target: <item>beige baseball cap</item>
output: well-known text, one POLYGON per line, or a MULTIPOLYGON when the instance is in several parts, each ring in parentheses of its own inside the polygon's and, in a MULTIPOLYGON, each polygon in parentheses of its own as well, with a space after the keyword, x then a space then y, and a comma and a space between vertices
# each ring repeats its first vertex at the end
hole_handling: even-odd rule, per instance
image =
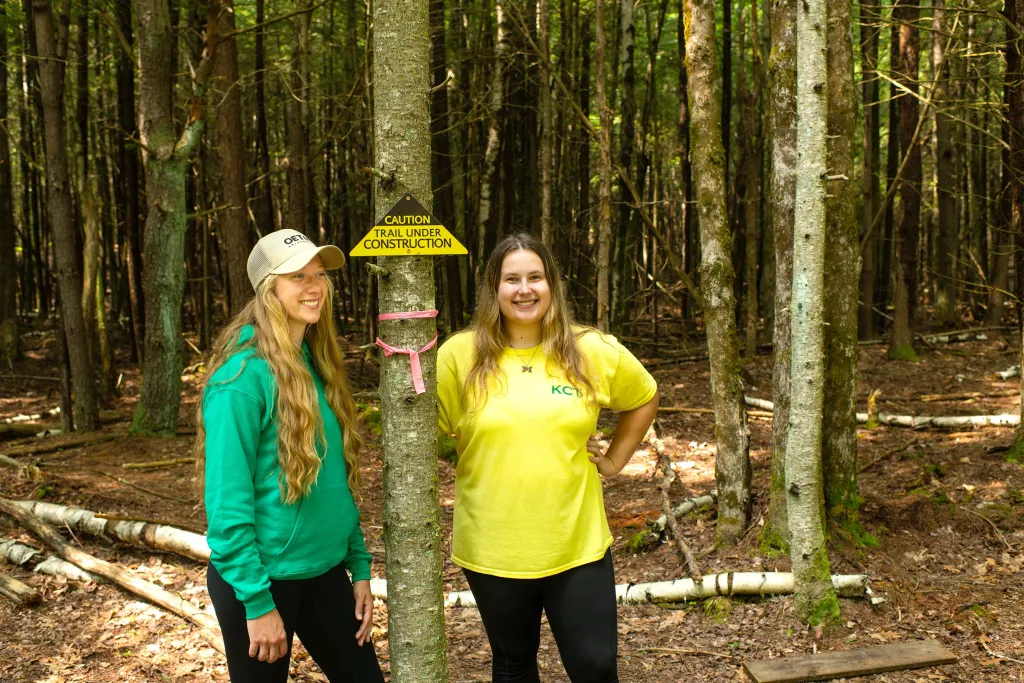
POLYGON ((341 268, 345 262, 344 254, 339 248, 333 245, 318 247, 308 238, 300 232, 290 229, 282 229, 270 233, 261 238, 252 249, 247 262, 247 272, 254 291, 268 275, 292 273, 300 270, 308 264, 314 257, 319 255, 325 269, 329 270, 341 268))

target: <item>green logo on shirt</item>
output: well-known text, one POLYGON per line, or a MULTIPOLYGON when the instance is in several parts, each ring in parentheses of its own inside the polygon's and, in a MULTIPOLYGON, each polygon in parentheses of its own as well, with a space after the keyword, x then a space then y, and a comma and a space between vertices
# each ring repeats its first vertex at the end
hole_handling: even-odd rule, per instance
POLYGON ((570 385, 552 385, 551 390, 551 394, 558 394, 568 396, 580 396, 580 392, 570 385))

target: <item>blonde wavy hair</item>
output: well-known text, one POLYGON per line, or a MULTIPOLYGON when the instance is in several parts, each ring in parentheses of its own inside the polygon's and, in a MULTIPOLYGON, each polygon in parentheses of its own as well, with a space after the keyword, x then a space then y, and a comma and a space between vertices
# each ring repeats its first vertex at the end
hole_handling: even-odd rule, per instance
MULTIPOLYGON (((206 379, 197 405, 197 436, 194 448, 199 488, 203 488, 205 459, 205 435, 202 398, 213 374, 232 354, 253 347, 257 356, 267 362, 276 384, 278 455, 280 466, 279 483, 283 502, 291 504, 306 496, 317 479, 321 464, 315 446, 327 444, 322 417, 317 409, 318 401, 313 377, 303 360, 302 350, 291 341, 285 308, 275 294, 276 275, 270 275, 260 284, 254 298, 228 323, 215 340, 207 365, 206 379), (251 324, 256 332, 250 340, 239 343, 242 327, 251 324)), ((364 444, 350 387, 343 365, 344 357, 339 344, 333 314, 334 285, 330 278, 325 278, 327 285, 319 322, 307 327, 305 335, 316 368, 323 381, 327 400, 342 427, 344 455, 350 492, 357 498, 361 483, 358 456, 364 444)))
POLYGON ((567 382, 581 392, 588 402, 596 401, 595 389, 588 376, 588 365, 579 348, 578 338, 596 329, 575 324, 569 307, 557 264, 550 250, 538 238, 526 233, 518 233, 506 237, 495 247, 487 260, 482 278, 477 290, 477 303, 470 329, 474 335, 474 359, 463 388, 463 401, 465 405, 470 399, 474 410, 481 408, 486 401, 489 385, 493 379, 500 384, 503 374, 499 362, 509 341, 503 322, 497 296, 504 260, 511 253, 522 250, 534 252, 541 260, 551 295, 551 304, 542 321, 542 342, 549 368, 553 365, 562 373, 567 382))

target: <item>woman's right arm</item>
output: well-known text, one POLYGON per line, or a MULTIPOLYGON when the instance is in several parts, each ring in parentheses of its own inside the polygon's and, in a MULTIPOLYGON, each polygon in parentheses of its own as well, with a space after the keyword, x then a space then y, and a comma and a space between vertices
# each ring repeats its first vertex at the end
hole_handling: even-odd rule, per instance
POLYGON ((208 525, 207 537, 211 552, 211 563, 234 590, 237 598, 245 605, 247 619, 255 619, 273 610, 275 606, 270 590, 270 578, 260 559, 256 545, 255 528, 255 495, 253 480, 261 428, 263 407, 262 401, 244 392, 225 387, 217 387, 207 391, 203 407, 205 438, 205 503, 208 525))

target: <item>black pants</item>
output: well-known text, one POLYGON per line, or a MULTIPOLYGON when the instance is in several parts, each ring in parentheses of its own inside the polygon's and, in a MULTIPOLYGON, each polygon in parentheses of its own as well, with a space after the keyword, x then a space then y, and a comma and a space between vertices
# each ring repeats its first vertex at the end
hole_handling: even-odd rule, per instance
POLYGON ((617 616, 611 555, 609 550, 600 560, 542 579, 510 579, 464 570, 478 605, 492 651, 492 677, 494 683, 540 683, 537 661, 542 609, 546 614, 567 674, 573 683, 617 683, 617 616))
POLYGON ((297 634, 311 656, 332 683, 384 683, 372 642, 359 646, 355 638, 359 623, 354 616, 355 604, 351 582, 343 566, 339 565, 320 576, 301 580, 271 580, 271 592, 283 622, 289 647, 287 655, 271 664, 249 656, 249 639, 244 605, 237 599, 231 587, 210 564, 207 576, 209 594, 222 630, 231 681, 235 683, 285 683, 288 677, 293 634, 297 634))

